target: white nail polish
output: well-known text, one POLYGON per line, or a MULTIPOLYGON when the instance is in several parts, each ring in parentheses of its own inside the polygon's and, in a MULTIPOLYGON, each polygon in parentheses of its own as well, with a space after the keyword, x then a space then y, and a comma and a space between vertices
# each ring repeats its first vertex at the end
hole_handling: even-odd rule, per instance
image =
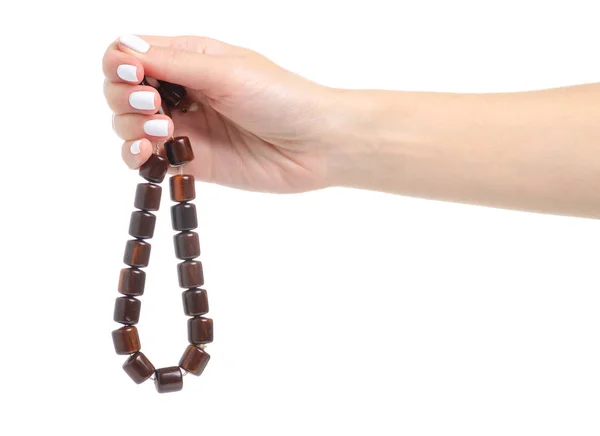
POLYGON ((169 120, 159 119, 149 120, 144 123, 143 128, 145 133, 151 136, 164 137, 168 136, 169 132, 169 120))
POLYGON ((130 94, 129 98, 129 102, 132 107, 136 109, 143 110, 154 110, 155 108, 154 99, 155 101, 155 93, 151 91, 138 91, 130 94))
POLYGON ((138 141, 134 141, 130 146, 130 150, 133 155, 136 155, 140 153, 140 150, 141 140, 136 140, 138 141))
POLYGON ((123 81, 138 83, 137 74, 137 67, 133 65, 124 64, 117 67, 117 74, 123 81))
POLYGON ((122 35, 119 40, 124 45, 135 51, 142 53, 146 53, 149 50, 150 46, 147 42, 135 35, 127 34, 129 35, 122 35))

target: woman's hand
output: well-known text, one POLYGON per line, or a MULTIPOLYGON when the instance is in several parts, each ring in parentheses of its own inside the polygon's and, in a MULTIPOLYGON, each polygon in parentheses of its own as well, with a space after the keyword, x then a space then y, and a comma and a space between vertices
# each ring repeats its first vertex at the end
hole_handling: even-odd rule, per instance
POLYGON ((104 55, 105 93, 108 104, 115 113, 114 129, 125 141, 122 154, 124 160, 131 169, 141 166, 151 154, 155 143, 165 141, 172 135, 190 137, 196 158, 186 166, 186 171, 201 180, 243 189, 274 192, 298 192, 322 188, 328 186, 327 167, 328 146, 324 140, 330 129, 325 114, 335 92, 283 69, 255 52, 203 37, 168 37, 127 35, 111 45, 104 55), (173 120, 156 113, 160 105, 160 96, 154 88, 139 84, 144 76, 186 86, 189 112, 172 111, 173 120))

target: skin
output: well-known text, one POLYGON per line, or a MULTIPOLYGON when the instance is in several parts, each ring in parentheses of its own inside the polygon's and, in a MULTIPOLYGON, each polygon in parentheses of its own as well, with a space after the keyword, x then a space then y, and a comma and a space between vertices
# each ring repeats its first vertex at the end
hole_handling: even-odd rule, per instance
MULTIPOLYGON (((114 113, 114 129, 124 141, 122 155, 129 168, 138 168, 152 153, 153 143, 165 141, 169 137, 149 137, 143 133, 143 121, 167 116, 134 109, 127 103, 131 92, 142 90, 155 92, 154 88, 138 85, 144 75, 185 86, 192 109, 186 113, 173 111, 169 134, 189 136, 196 157, 185 169, 199 180, 249 190, 284 193, 300 192, 335 186, 345 186, 441 200, 536 212, 600 218, 600 123, 596 122, 600 98, 600 85, 594 84, 519 93, 478 94, 424 93, 369 90, 344 90, 325 87, 285 70, 254 51, 202 37, 140 36, 152 46, 147 53, 138 53, 117 42, 110 45, 103 58, 106 100, 114 113), (122 64, 136 65, 138 83, 123 82, 117 75, 117 67, 122 64), (130 152, 131 142, 143 139, 140 153, 135 155, 130 152)), ((156 91, 155 104, 159 108, 161 98, 156 91)))

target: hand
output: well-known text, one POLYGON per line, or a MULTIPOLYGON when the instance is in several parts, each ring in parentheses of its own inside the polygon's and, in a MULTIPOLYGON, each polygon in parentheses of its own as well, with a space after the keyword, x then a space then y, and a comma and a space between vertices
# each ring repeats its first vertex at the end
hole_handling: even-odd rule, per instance
POLYGON ((328 104, 335 92, 283 69, 255 52, 203 37, 172 37, 142 36, 142 41, 133 37, 141 51, 136 51, 119 41, 112 44, 104 54, 105 94, 108 104, 115 114, 113 124, 118 135, 125 140, 122 155, 128 166, 134 168, 141 166, 153 152, 153 143, 166 141, 170 136, 189 136, 194 149, 195 160, 186 165, 186 172, 201 180, 243 189, 274 192, 298 192, 322 188, 328 186, 327 167, 328 147, 323 139, 327 136, 329 128, 325 114, 328 104), (156 113, 160 105, 160 95, 151 87, 138 85, 144 76, 186 86, 188 100, 192 103, 188 112, 173 111, 172 118, 156 113), (154 129, 145 122, 154 120, 154 129))

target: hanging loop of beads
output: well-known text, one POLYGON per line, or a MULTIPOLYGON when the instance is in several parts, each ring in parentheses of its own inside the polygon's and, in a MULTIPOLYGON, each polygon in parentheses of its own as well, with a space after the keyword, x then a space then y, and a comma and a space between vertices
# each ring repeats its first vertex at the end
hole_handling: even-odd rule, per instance
MULTIPOLYGON (((165 157, 161 156, 159 143, 155 144, 156 150, 140 168, 138 173, 148 182, 138 184, 134 201, 135 210, 131 215, 129 233, 134 239, 127 241, 123 261, 128 267, 121 270, 118 287, 118 291, 125 296, 116 298, 113 319, 124 326, 112 332, 113 343, 117 354, 130 356, 123 365, 123 369, 135 383, 139 384, 149 379, 153 379, 158 393, 181 391, 183 385, 183 377, 189 373, 198 376, 203 372, 210 358, 204 347, 213 340, 213 320, 203 316, 209 312, 206 290, 200 288, 204 285, 203 264, 196 259, 201 255, 198 234, 194 231, 198 225, 196 209, 192 201, 196 198, 194 176, 183 173, 183 166, 195 158, 189 139, 183 136, 169 138, 164 144, 165 157), (141 345, 136 325, 140 316, 141 302, 137 297, 144 294, 146 275, 143 269, 148 266, 152 246, 146 241, 154 235, 156 216, 152 212, 159 210, 162 191, 161 184, 170 166, 179 168, 178 174, 171 176, 169 180, 170 197, 176 204, 171 207, 172 228, 179 233, 174 235, 175 253, 180 262, 177 266, 180 287, 185 289, 182 294, 184 312, 188 317, 188 339, 189 343, 177 366, 156 369, 150 361, 141 351, 141 345)), ((164 103, 160 112, 170 115, 170 111, 177 108, 185 96, 185 89, 178 85, 160 81, 157 89, 164 103)), ((149 85, 145 78, 141 84, 149 85)))

